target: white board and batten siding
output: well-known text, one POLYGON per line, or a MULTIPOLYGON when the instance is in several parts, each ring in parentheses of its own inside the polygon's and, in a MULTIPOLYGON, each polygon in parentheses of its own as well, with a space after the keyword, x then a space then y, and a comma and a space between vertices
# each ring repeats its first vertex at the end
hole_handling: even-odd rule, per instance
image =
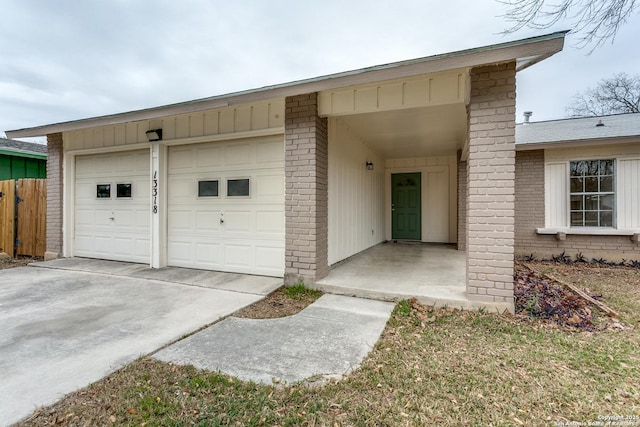
POLYGON ((167 259, 169 265, 192 268, 198 268, 282 277, 284 273, 285 220, 284 215, 284 140, 282 135, 234 141, 181 145, 168 147, 168 208, 167 259), (250 189, 249 196, 232 197, 227 195, 227 182, 231 179, 249 179, 250 189), (198 182, 204 180, 218 180, 218 197, 198 197, 198 182))
POLYGON ((113 147, 148 142, 145 132, 150 129, 162 128, 164 141, 204 137, 211 137, 247 133, 272 129, 281 129, 284 125, 284 99, 237 106, 227 107, 151 120, 136 121, 124 124, 103 126, 91 129, 65 132, 63 137, 65 151, 113 147))
POLYGON ((387 81, 380 83, 362 85, 319 92, 319 115, 324 116, 335 116, 376 112, 412 108, 435 106, 460 103, 467 104, 469 99, 470 89, 468 69, 454 71, 387 81))
POLYGON ((615 183, 616 213, 615 228, 622 230, 640 230, 640 144, 600 147, 586 147, 579 150, 569 149, 545 150, 545 228, 569 228, 569 215, 569 165, 571 161, 607 159, 615 159, 615 183))
POLYGON ((635 229, 640 230, 640 158, 636 159, 619 159, 617 167, 617 206, 618 210, 617 221, 618 228, 635 229))
POLYGON ((74 225, 74 256, 133 262, 148 263, 150 259, 150 206, 149 149, 116 153, 75 156, 75 188, 74 225), (117 197, 117 184, 131 184, 131 197, 117 197), (97 198, 97 185, 110 185, 110 197, 97 198))
POLYGON ((384 160, 372 150, 352 131, 339 119, 329 118, 328 205, 328 260, 330 265, 347 258, 384 240, 384 160), (374 163, 374 171, 366 170, 365 161, 374 163))

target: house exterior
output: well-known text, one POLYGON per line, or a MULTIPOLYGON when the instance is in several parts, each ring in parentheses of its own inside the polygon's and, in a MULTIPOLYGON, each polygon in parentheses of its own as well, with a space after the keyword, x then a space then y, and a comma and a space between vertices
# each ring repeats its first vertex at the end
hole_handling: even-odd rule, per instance
POLYGON ((532 254, 537 257, 546 258, 563 253, 572 257, 578 256, 615 261, 640 259, 640 247, 638 241, 640 230, 640 112, 607 116, 560 120, 534 123, 521 123, 516 126, 515 219, 515 255, 526 256, 532 254))
POLYGON ((312 283, 326 276, 331 266, 383 241, 403 240, 457 244, 467 254, 466 296, 475 303, 513 310, 513 273, 515 250, 516 175, 515 110, 516 73, 562 50, 565 32, 374 67, 155 108, 6 132, 10 137, 48 136, 48 187, 47 258, 78 256, 148 263, 152 267, 177 266, 283 277, 286 283, 312 283))
POLYGON ((46 178, 46 167, 47 149, 46 145, 2 138, 0 138, 0 181, 12 179, 31 178, 46 178))

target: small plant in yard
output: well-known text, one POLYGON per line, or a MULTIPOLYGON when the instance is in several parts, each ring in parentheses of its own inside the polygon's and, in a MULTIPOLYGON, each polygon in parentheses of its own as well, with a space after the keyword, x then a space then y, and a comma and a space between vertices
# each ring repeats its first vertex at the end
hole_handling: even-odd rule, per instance
POLYGON ((304 299, 308 297, 312 297, 316 298, 321 295, 321 291, 309 288, 305 286, 303 282, 299 281, 299 282, 292 286, 284 288, 284 294, 289 297, 293 299, 299 300, 304 299))

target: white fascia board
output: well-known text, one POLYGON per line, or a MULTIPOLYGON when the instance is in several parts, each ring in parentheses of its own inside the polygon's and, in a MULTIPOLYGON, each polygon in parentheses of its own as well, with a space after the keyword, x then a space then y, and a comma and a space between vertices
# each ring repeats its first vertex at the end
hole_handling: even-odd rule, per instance
POLYGON ((525 151, 545 149, 552 149, 581 148, 592 146, 600 146, 624 144, 637 144, 640 140, 640 136, 632 136, 628 137, 615 137, 604 139, 571 140, 542 142, 521 144, 516 143, 516 151, 525 151))

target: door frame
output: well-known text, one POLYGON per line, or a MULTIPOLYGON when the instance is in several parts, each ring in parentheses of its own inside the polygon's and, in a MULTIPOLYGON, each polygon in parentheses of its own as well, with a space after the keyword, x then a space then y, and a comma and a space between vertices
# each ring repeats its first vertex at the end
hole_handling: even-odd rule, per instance
POLYGON ((424 182, 425 176, 432 171, 437 169, 448 168, 449 180, 449 243, 453 243, 457 242, 458 231, 457 227, 458 197, 457 160, 456 155, 445 156, 414 159, 396 160, 390 165, 385 168, 384 191, 385 241, 391 241, 392 230, 391 207, 391 174, 421 172, 423 181, 421 186, 422 192, 422 234, 421 241, 426 242, 428 238, 425 227, 425 214, 428 210, 428 206, 425 206, 428 198, 425 195, 426 187, 424 182), (405 160, 412 163, 412 166, 403 166, 405 160), (417 165, 419 161, 425 165, 417 165))

